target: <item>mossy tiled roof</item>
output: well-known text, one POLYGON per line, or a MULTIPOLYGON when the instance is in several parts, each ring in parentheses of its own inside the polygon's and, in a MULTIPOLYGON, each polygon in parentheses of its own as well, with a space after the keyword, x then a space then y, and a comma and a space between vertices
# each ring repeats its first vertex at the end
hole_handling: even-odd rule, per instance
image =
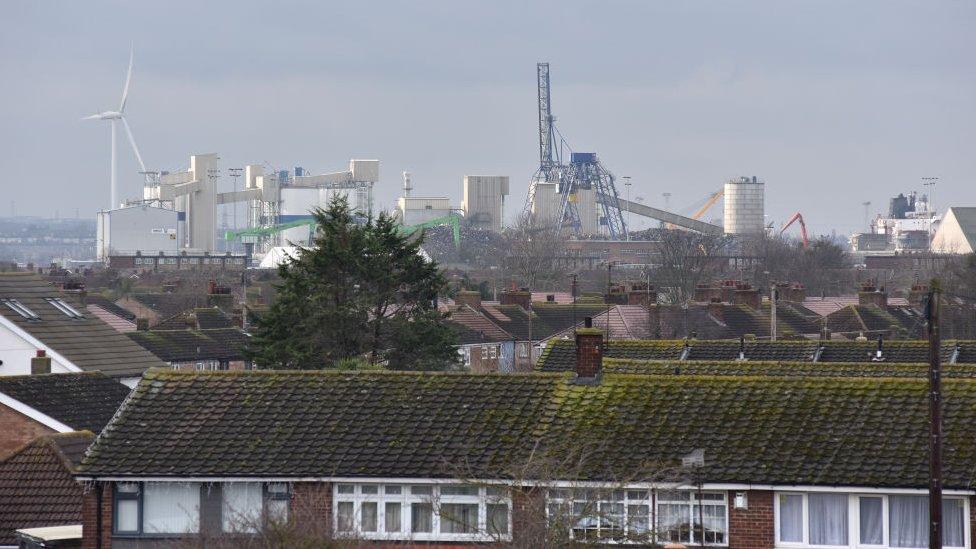
MULTIPOLYGON (((770 361, 648 361, 625 359, 604 359, 604 371, 608 373, 623 374, 672 375, 757 376, 831 377, 856 377, 927 378, 929 365, 921 363, 905 363, 871 362, 845 363, 770 361)), ((944 378, 976 378, 976 364, 942 364, 942 374, 944 378)))
MULTIPOLYGON (((542 456, 578 452, 581 466, 573 469, 573 478, 596 480, 672 466, 696 447, 706 451, 705 481, 714 482, 905 487, 926 487, 928 418, 925 379, 853 377, 657 376, 606 373, 597 385, 576 384, 569 374, 478 374, 374 372, 186 372, 154 369, 143 378, 130 400, 86 455, 78 474, 83 476, 314 477, 343 476, 414 478, 504 478, 542 456)), ((945 379, 945 485, 949 488, 972 488, 976 450, 976 380, 945 379)))
POLYGON ((105 426, 128 395, 130 388, 100 372, 79 372, 36 375, 0 376, 0 393, 16 400, 76 430, 87 430, 98 433, 105 426))
POLYGON ((169 362, 179 362, 213 360, 245 360, 244 351, 247 346, 247 334, 236 328, 206 330, 157 330, 128 332, 126 335, 162 360, 169 362))
MULTIPOLYGON (((878 342, 790 340, 772 342, 768 341, 746 341, 744 347, 745 358, 749 360, 804 361, 831 362, 852 362, 877 361, 878 342)), ((735 360, 739 356, 740 342, 733 340, 612 340, 604 342, 603 357, 610 358, 645 360, 678 360, 687 346, 686 360, 735 360)), ((572 371, 575 366, 575 342, 568 339, 552 340, 542 354, 536 366, 537 370, 548 372, 572 371)), ((900 363, 923 363, 928 361, 928 342, 919 340, 883 341, 881 361, 900 363)), ((944 341, 941 350, 942 361, 947 362, 956 354, 956 363, 976 363, 976 341, 944 341)))
POLYGON ((571 328, 575 325, 583 322, 585 317, 594 317, 606 312, 609 307, 601 304, 566 304, 532 303, 531 313, 517 305, 483 305, 481 310, 487 318, 520 341, 540 341, 551 337, 571 328))

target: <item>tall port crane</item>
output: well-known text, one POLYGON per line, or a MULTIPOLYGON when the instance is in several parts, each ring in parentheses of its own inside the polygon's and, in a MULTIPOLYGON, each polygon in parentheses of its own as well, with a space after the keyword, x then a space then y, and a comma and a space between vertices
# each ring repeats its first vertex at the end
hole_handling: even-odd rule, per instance
POLYGON ((606 227, 611 239, 626 238, 627 230, 620 200, 614 184, 614 176, 599 161, 594 153, 572 153, 556 127, 551 105, 551 92, 549 63, 537 63, 537 96, 539 139, 539 167, 531 182, 524 210, 527 214, 531 214, 536 197, 537 183, 557 183, 557 195, 560 200, 555 221, 559 226, 571 228, 574 233, 580 234, 582 228, 579 207, 580 190, 591 191, 596 195, 583 207, 592 207, 600 211, 599 224, 606 227), (563 163, 563 147, 570 151, 572 161, 568 165, 563 163))
POLYGON ((779 232, 780 236, 795 222, 799 223, 803 247, 804 249, 808 249, 809 243, 807 229, 802 215, 800 212, 796 212, 782 227, 779 232))

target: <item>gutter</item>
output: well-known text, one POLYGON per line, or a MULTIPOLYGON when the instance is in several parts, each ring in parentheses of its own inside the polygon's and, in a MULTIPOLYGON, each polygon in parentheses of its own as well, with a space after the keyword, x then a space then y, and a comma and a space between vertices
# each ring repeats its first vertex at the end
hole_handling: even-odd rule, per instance
MULTIPOLYGON (((566 487, 603 488, 622 485, 635 489, 698 489, 698 484, 633 482, 618 483, 593 481, 544 481, 532 480, 514 481, 510 479, 465 479, 406 477, 321 477, 315 476, 293 477, 271 476, 212 477, 146 476, 103 476, 82 474, 74 477, 80 481, 118 482, 286 482, 377 483, 400 484, 456 484, 460 481, 475 484, 493 484, 513 486, 542 487, 566 487)), ((849 485, 807 485, 732 483, 704 483, 701 488, 714 491, 755 490, 817 492, 835 492, 901 494, 928 494, 928 488, 885 487, 849 485)), ((942 492, 948 495, 976 495, 976 489, 947 489, 942 492)))

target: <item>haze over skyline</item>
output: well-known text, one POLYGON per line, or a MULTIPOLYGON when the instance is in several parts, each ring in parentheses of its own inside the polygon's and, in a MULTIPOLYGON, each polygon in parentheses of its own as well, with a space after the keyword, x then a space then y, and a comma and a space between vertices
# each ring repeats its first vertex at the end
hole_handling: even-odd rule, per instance
MULTIPOLYGON (((344 169, 350 157, 381 159, 381 180, 375 191, 377 207, 392 208, 401 186, 400 171, 412 171, 415 195, 447 195, 458 205, 463 174, 508 174, 513 185, 506 212, 519 211, 538 161, 535 62, 551 62, 554 111, 559 129, 576 151, 595 151, 614 175, 633 177, 632 194, 659 208, 667 191, 674 211, 702 199, 731 177, 755 174, 766 181, 767 220, 778 225, 799 209, 814 233, 855 231, 863 226, 863 202, 870 199, 873 211, 885 211, 889 197, 921 187, 921 177, 937 176, 936 207, 976 205, 976 79, 971 55, 976 49, 976 4, 905 2, 751 2, 677 3, 491 2, 277 3, 268 5, 177 2, 149 5, 110 2, 72 3, 12 1, 0 5, 6 31, 0 36, 0 69, 7 79, 0 89, 0 161, 7 170, 0 213, 8 216, 11 201, 20 215, 93 216, 109 197, 109 128, 81 117, 117 107, 131 43, 135 51, 134 77, 126 113, 149 169, 184 170, 191 153, 219 152, 225 189, 230 186, 227 168, 266 162, 282 170, 302 166, 314 173, 344 169)), ((142 196, 137 164, 121 131, 118 143, 120 196, 142 196)))

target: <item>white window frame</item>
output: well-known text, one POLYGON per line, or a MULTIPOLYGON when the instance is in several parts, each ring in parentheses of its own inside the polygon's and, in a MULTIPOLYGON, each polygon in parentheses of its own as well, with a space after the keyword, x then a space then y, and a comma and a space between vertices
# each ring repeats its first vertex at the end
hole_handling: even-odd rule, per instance
MULTIPOLYGON (((848 543, 843 545, 814 545, 809 543, 809 508, 808 497, 813 492, 791 491, 774 491, 774 525, 775 547, 780 548, 829 549, 900 549, 890 547, 889 526, 889 495, 908 495, 925 496, 925 493, 899 494, 854 492, 828 492, 828 493, 848 495, 848 543), (883 515, 882 519, 883 537, 883 543, 879 545, 873 544, 861 544, 860 539, 860 500, 864 497, 882 498, 883 515), (789 542, 781 541, 780 522, 780 495, 802 496, 802 528, 803 542, 789 542)), ((959 500, 964 502, 964 522, 963 526, 964 540, 964 547, 968 549, 972 547, 970 517, 970 504, 968 496, 943 495, 942 500, 959 500)))
POLYGON ((84 315, 60 298, 45 298, 46 301, 61 312, 67 316, 74 319, 80 319, 84 318, 84 315))
MULTIPOLYGON (((477 489, 477 495, 441 495, 442 487, 464 484, 428 484, 368 483, 333 483, 332 529, 339 537, 344 535, 358 539, 398 541, 446 541, 477 542, 512 541, 512 504, 510 492, 506 496, 488 495, 489 487, 476 485, 464 485, 477 489), (441 520, 439 507, 444 504, 478 504, 478 525, 476 533, 444 533, 440 532, 441 520), (488 504, 504 504, 507 508, 508 534, 494 534, 487 531, 487 508, 488 504), (432 504, 431 532, 411 532, 411 506, 416 503, 427 503, 432 504), (362 531, 361 526, 362 505, 365 501, 377 503, 376 519, 377 531, 362 531), (400 532, 385 532, 386 503, 400 503, 400 532), (339 503, 353 503, 353 531, 339 531, 339 503), (430 494, 413 494, 411 489, 415 487, 430 489, 430 494), (400 494, 386 494, 386 488, 394 485, 400 488, 400 494), (363 494, 363 486, 376 487, 376 494, 363 494), (340 487, 353 487, 353 493, 340 493, 340 487)), ((503 491, 508 492, 508 488, 499 486, 503 491)))
MULTIPOLYGON (((622 545, 645 544, 649 541, 655 541, 660 544, 670 543, 658 535, 658 506, 679 504, 689 506, 691 513, 691 525, 697 520, 698 498, 698 490, 689 489, 677 490, 661 490, 638 487, 618 487, 601 490, 605 492, 623 491, 623 499, 615 500, 599 497, 594 500, 578 500, 574 498, 558 497, 559 492, 572 493, 574 488, 562 488, 550 489, 546 496, 546 519, 550 520, 551 505, 572 505, 578 502, 596 503, 605 501, 622 504, 624 510, 623 519, 625 527, 625 536, 629 534, 626 530, 632 522, 629 512, 630 505, 645 505, 649 507, 648 530, 654 534, 655 540, 617 540, 598 538, 599 544, 614 545, 622 545), (691 494, 687 501, 662 500, 659 495, 676 491, 691 494), (647 497, 643 499, 630 499, 631 492, 646 492, 647 497)), ((719 490, 702 490, 703 495, 722 495, 722 500, 704 500, 707 505, 721 505, 725 512, 725 539, 723 543, 706 542, 704 546, 715 547, 725 547, 729 546, 730 530, 730 513, 728 492, 719 490)), ((692 527, 690 544, 698 546, 699 529, 692 527)), ((576 489, 584 493, 590 492, 599 494, 600 489, 576 489)), ((575 528, 569 528, 570 537, 575 538, 575 528)))
POLYGON ((30 321, 37 321, 41 320, 40 316, 20 302, 19 300, 10 298, 5 298, 0 300, 5 306, 17 313, 24 318, 30 321))

